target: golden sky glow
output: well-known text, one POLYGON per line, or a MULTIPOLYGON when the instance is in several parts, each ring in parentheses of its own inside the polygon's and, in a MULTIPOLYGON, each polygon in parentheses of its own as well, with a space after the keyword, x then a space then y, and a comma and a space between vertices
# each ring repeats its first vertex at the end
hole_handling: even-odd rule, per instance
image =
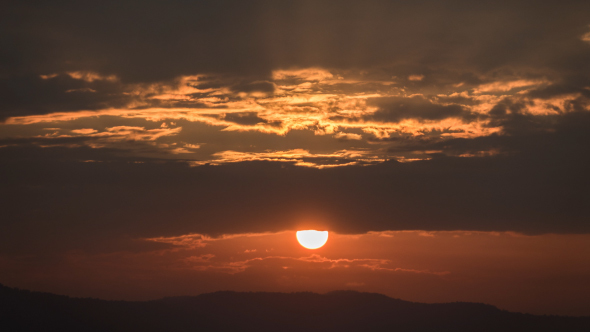
POLYGON ((503 309, 523 311, 540 314, 550 312, 575 315, 590 314, 587 298, 590 294, 590 251, 588 235, 544 235, 530 236, 508 232, 476 232, 460 231, 438 232, 416 231, 391 231, 344 235, 330 232, 330 243, 318 251, 311 251, 301 246, 295 238, 293 230, 276 233, 229 234, 215 238, 199 234, 145 239, 141 240, 161 245, 165 248, 136 252, 126 251, 94 254, 71 252, 65 254, 55 263, 40 264, 3 256, 0 260, 5 282, 15 286, 80 296, 100 296, 113 299, 149 299, 167 295, 194 294, 222 289, 245 291, 297 291, 303 289, 319 292, 344 289, 382 293, 407 300, 425 302, 476 301, 493 304, 503 309), (553 303, 562 303, 556 312, 553 303))

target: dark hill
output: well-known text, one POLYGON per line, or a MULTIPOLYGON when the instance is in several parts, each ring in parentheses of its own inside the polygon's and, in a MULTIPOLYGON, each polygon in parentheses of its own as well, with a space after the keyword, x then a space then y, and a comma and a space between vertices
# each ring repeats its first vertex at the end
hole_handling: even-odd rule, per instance
POLYGON ((339 291, 322 295, 311 293, 254 293, 220 292, 191 297, 178 297, 142 302, 110 301, 91 299, 72 298, 47 293, 33 292, 0 286, 0 331, 157 331, 391 331, 590 331, 590 317, 537 316, 503 311, 489 305, 470 303, 427 304, 407 302, 377 294, 339 291))

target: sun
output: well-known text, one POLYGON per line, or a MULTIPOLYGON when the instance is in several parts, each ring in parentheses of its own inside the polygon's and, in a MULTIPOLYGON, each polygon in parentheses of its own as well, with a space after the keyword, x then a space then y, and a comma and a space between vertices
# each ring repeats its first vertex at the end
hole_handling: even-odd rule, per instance
POLYGON ((304 230, 296 232, 296 236, 299 243, 304 247, 308 249, 316 249, 321 247, 327 242, 328 238, 328 231, 304 230))

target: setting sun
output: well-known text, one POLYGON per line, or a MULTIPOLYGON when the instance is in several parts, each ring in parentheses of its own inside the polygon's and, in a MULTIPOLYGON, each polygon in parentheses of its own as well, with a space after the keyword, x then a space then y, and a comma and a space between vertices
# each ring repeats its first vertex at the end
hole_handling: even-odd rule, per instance
POLYGON ((327 242, 328 238, 328 231, 304 230, 300 231, 297 231, 296 236, 299 243, 304 247, 308 249, 316 249, 321 247, 327 242))

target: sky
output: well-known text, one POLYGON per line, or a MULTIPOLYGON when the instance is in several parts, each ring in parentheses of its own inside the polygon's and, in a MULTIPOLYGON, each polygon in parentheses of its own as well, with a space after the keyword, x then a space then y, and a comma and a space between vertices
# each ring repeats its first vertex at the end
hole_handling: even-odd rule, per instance
POLYGON ((590 3, 586 1, 296 1, 99 1, 7 2, 0 14, 0 265, 0 284, 75 296, 136 300, 226 290, 255 291, 327 291, 345 289, 375 292, 407 300, 425 302, 467 301, 489 303, 508 310, 545 314, 590 315, 590 198, 590 3), (296 244, 295 231, 306 228, 330 231, 327 246, 311 251, 296 244))

